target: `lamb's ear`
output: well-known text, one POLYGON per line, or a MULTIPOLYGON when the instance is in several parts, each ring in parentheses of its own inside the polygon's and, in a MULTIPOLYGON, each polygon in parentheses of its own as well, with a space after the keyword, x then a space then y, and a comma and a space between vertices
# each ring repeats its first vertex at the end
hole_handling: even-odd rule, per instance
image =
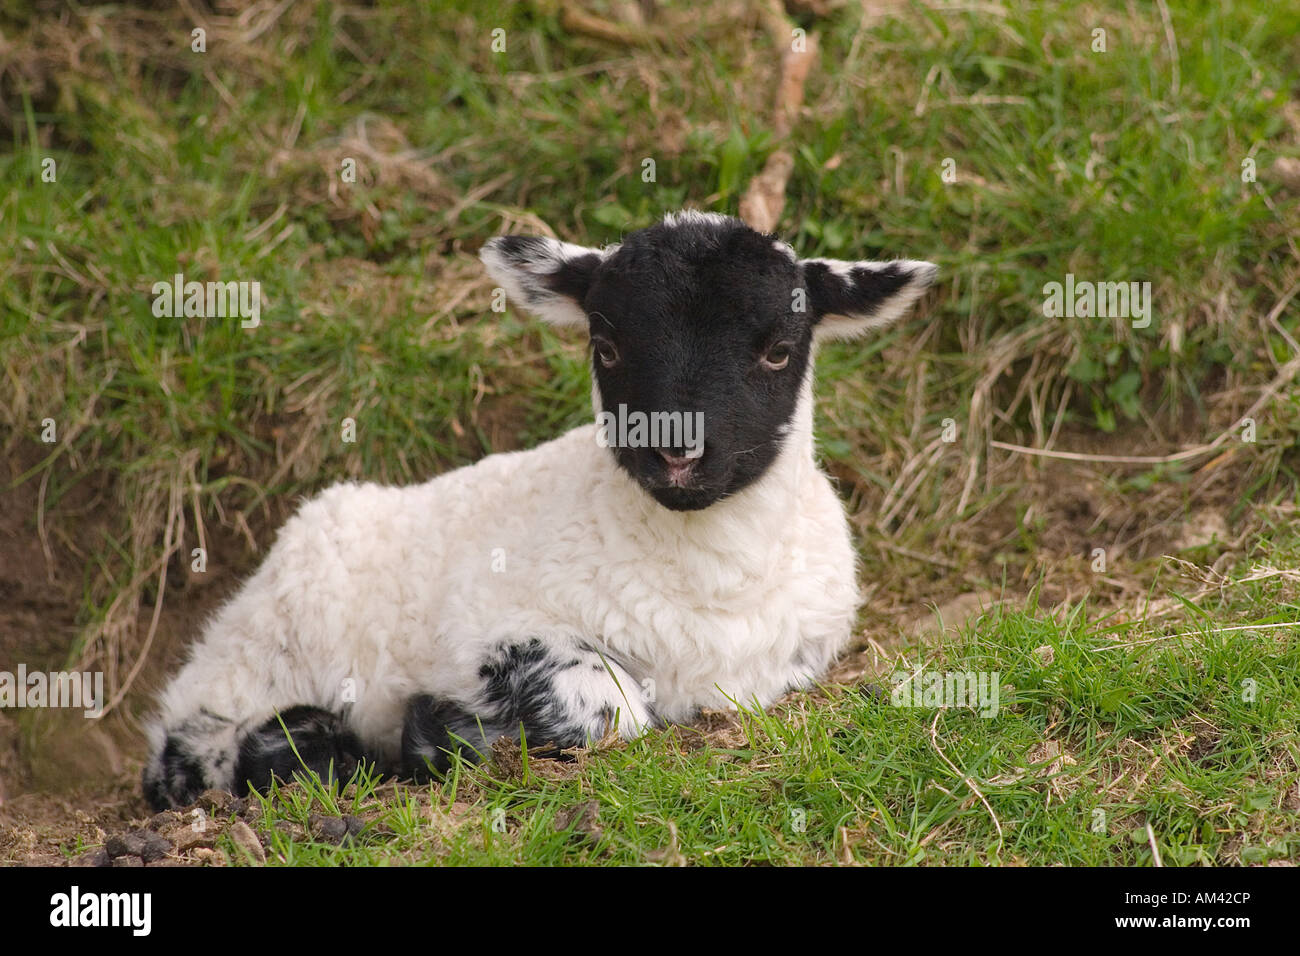
POLYGON ((610 250, 599 250, 575 245, 544 237, 501 236, 491 239, 481 248, 480 257, 492 279, 504 288, 509 298, 553 325, 587 325, 587 317, 581 306, 592 281, 596 269, 610 250))
POLYGON ((881 328, 900 318, 934 280, 939 268, 932 263, 914 260, 874 261, 848 261, 821 259, 804 259, 801 263, 816 339, 853 338, 873 329, 881 328))

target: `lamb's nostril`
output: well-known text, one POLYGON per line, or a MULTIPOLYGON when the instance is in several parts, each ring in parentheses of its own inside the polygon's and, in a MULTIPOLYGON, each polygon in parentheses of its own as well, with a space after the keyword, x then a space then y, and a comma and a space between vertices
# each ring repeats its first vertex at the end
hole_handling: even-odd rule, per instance
POLYGON ((669 466, 675 468, 683 468, 693 464, 699 459, 699 454, 691 455, 687 449, 679 448, 668 449, 659 447, 658 453, 669 466))

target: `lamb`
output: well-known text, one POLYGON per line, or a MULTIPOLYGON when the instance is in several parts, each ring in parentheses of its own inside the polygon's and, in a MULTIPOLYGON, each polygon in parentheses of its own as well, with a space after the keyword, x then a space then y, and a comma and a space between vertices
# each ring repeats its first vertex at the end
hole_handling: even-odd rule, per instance
POLYGON ((206 789, 248 790, 307 769, 346 780, 362 761, 413 780, 437 778, 460 752, 469 760, 502 735, 563 749, 692 718, 700 709, 765 705, 820 678, 849 640, 859 600, 855 557, 842 504, 814 459, 812 361, 815 344, 878 329, 900 317, 935 279, 936 266, 921 261, 855 262, 799 258, 789 246, 728 216, 678 213, 601 250, 544 238, 507 236, 487 241, 480 258, 510 299, 550 323, 588 330, 595 421, 529 451, 495 454, 411 488, 347 483, 331 487, 309 502, 285 525, 263 565, 211 622, 160 699, 142 785, 155 809, 187 805, 206 789), (658 438, 624 420, 659 416, 658 438), (675 426, 702 420, 702 435, 675 426))

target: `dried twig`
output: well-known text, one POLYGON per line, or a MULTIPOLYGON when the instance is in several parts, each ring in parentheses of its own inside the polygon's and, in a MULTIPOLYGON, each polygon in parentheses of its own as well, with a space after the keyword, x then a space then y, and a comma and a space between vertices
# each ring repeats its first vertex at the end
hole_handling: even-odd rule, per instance
POLYGON ((772 232, 778 223, 785 204, 785 189, 794 168, 794 155, 783 144, 788 138, 803 101, 806 79, 816 56, 817 47, 815 35, 805 35, 796 47, 794 26, 784 13, 780 0, 764 0, 759 6, 759 16, 776 49, 784 49, 772 122, 773 139, 779 146, 768 158, 763 169, 752 181, 739 203, 739 216, 752 228, 765 233, 772 232))
POLYGON ((627 46, 650 46, 666 44, 669 38, 664 31, 644 24, 633 24, 612 21, 588 12, 572 2, 563 2, 560 12, 560 24, 566 31, 606 42, 627 46))

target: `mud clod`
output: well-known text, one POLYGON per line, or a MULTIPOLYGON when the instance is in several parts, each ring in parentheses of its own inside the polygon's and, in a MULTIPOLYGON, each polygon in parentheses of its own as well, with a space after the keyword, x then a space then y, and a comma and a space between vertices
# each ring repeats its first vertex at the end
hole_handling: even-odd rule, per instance
POLYGON ((249 826, 242 821, 236 821, 230 827, 228 832, 236 847, 254 862, 260 865, 266 862, 265 852, 257 836, 249 826))

